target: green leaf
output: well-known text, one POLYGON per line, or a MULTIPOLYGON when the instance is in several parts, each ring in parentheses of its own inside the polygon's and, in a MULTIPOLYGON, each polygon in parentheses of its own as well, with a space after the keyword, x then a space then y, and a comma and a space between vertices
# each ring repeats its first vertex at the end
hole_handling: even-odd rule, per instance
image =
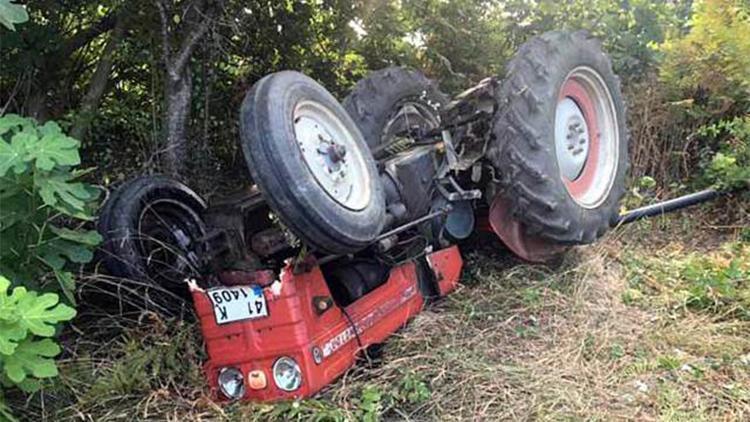
POLYGON ((54 270, 54 273, 62 291, 66 298, 71 304, 75 305, 76 303, 74 295, 75 289, 75 281, 74 277, 72 273, 67 271, 54 270))
POLYGON ((87 188, 85 184, 78 182, 71 182, 74 176, 64 173, 51 173, 47 174, 35 174, 34 183, 38 189, 39 194, 46 205, 50 206, 66 214, 77 218, 89 220, 91 216, 87 214, 85 208, 86 202, 95 198, 93 192, 87 188))
POLYGON ((39 130, 43 137, 46 136, 51 136, 55 135, 62 134, 62 130, 59 125, 54 121, 49 121, 42 125, 39 130))
MULTIPOLYGON (((26 289, 22 287, 16 288, 10 295, 7 293, 11 283, 8 279, 3 276, 0 276, 0 320, 7 322, 16 322, 19 318, 17 311, 16 313, 17 304, 21 297, 26 293, 26 289)), ((0 333, 4 333, 1 330, 0 333)))
POLYGON ((14 24, 18 24, 27 22, 29 18, 28 14, 24 6, 12 3, 11 0, 0 0, 0 23, 8 29, 14 31, 15 29, 14 24))
MULTIPOLYGON (((36 335, 47 337, 54 335, 56 323, 72 319, 77 314, 74 309, 64 304, 60 304, 58 295, 53 293, 46 293, 38 296, 36 292, 27 291, 25 287, 17 287, 8 295, 10 281, 0 275, 0 320, 10 324, 14 323, 36 335)), ((6 330, 2 330, 0 336, 4 336, 6 330)))
POLYGON ((59 303, 59 296, 54 293, 46 293, 38 296, 33 292, 29 292, 21 298, 18 304, 20 315, 19 324, 23 327, 27 328, 30 332, 38 336, 49 337, 53 336, 55 332, 55 324, 59 322, 71 320, 76 314, 76 310, 69 306, 59 303))
POLYGON ((0 177, 4 177, 11 168, 17 174, 24 172, 27 167, 27 144, 35 142, 34 134, 24 131, 15 134, 12 138, 10 144, 0 139, 0 177))
MULTIPOLYGON (((78 151, 78 141, 59 132, 59 127, 55 122, 54 126, 57 126, 57 131, 52 128, 47 128, 45 135, 39 141, 34 144, 33 150, 28 151, 32 157, 36 159, 35 164, 36 168, 47 171, 52 170, 56 165, 65 166, 74 166, 80 164, 80 157, 78 151)), ((44 133, 46 128, 49 123, 40 129, 44 133)))
POLYGON ((26 337, 27 333, 27 330, 17 324, 0 321, 0 354, 5 355, 9 355, 13 353, 17 346, 17 342, 26 337))
POLYGON ((0 117, 0 135, 2 135, 9 131, 15 127, 32 127, 34 122, 30 119, 22 117, 16 114, 8 114, 0 117))
POLYGON ((15 384, 19 389, 28 394, 36 392, 42 387, 41 382, 35 379, 26 377, 22 382, 15 384))
POLYGON ((57 368, 52 358, 56 356, 60 353, 60 348, 52 339, 44 339, 39 341, 27 339, 20 343, 13 354, 3 358, 4 363, 3 368, 8 378, 13 382, 17 384, 23 382, 29 374, 37 378, 48 378, 56 376, 58 373, 57 368))
POLYGON ((93 257, 92 251, 87 247, 81 244, 61 239, 53 239, 39 246, 38 251, 38 255, 54 269, 61 269, 60 261, 62 258, 64 266, 64 260, 69 260, 75 263, 89 263, 93 257))
POLYGON ((50 226, 51 231, 61 238, 67 240, 91 246, 95 246, 101 243, 102 237, 96 230, 73 230, 66 228, 61 228, 54 226, 50 226))
MULTIPOLYGON (((54 324, 73 318, 75 311, 66 305, 58 304, 58 298, 56 294, 50 293, 39 296, 34 292, 29 292, 23 287, 16 287, 9 295, 10 280, 0 275, 0 360, 7 369, 9 360, 25 352, 21 348, 29 346, 27 337, 29 332, 43 336, 52 336, 55 332, 54 324)), ((21 375, 21 368, 17 367, 5 373, 15 382, 21 382, 26 375, 21 375)), ((22 355, 21 360, 25 359, 22 355)))
MULTIPOLYGON (((32 197, 21 189, 21 184, 13 184, 8 190, 4 189, 4 186, 0 186, 0 232, 4 231, 19 222, 26 221, 30 221, 30 214, 29 210, 32 209, 31 201, 32 197)), ((9 240, 4 239, 4 242, 9 240)))

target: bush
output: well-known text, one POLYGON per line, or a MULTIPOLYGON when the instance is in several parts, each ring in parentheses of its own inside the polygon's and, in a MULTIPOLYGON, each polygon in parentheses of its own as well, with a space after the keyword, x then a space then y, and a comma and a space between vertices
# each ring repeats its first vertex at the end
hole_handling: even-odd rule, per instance
POLYGON ((93 248, 102 240, 97 231, 83 230, 79 227, 87 221, 92 220, 98 191, 89 185, 75 180, 86 172, 72 168, 80 163, 77 141, 63 134, 59 126, 52 121, 40 126, 34 121, 14 115, 0 116, 0 233, 4 241, 0 244, 0 274, 4 275, 15 285, 22 285, 32 290, 53 290, 61 292, 69 302, 74 303, 74 278, 69 265, 89 263, 93 256, 93 248))
POLYGON ((691 18, 685 28, 670 30, 666 40, 658 46, 661 57, 658 80, 646 80, 644 86, 629 86, 631 104, 630 121, 634 138, 631 148, 635 176, 650 174, 666 186, 671 182, 689 182, 710 183, 722 188, 735 185, 748 177, 748 135, 747 124, 750 107, 750 3, 736 0, 716 0, 693 2, 691 18))
POLYGON ((671 90, 674 98, 689 108, 690 113, 698 117, 717 117, 721 118, 745 113, 750 105, 750 5, 740 0, 715 0, 695 2, 689 33, 670 37, 661 47, 665 55, 663 63, 660 69, 661 78, 671 90))
MULTIPOLYGON (((73 319, 76 310, 59 302, 58 292, 62 293, 70 304, 75 304, 75 283, 71 265, 88 263, 93 257, 92 250, 102 239, 95 231, 82 230, 79 226, 92 219, 98 191, 88 185, 75 180, 85 172, 73 168, 80 163, 77 141, 63 134, 57 123, 49 122, 40 126, 33 120, 14 115, 0 117, 0 257, 0 383, 4 387, 15 385, 26 391, 32 391, 39 387, 38 379, 53 377, 58 373, 52 358, 60 352, 60 347, 51 339, 56 333, 56 323, 73 319), (48 291, 41 294, 36 291, 48 291)), ((0 389, 0 417, 11 418, 9 412, 3 404, 0 389)))
POLYGON ((706 176, 709 182, 720 188, 729 189, 746 185, 750 180, 750 115, 719 121, 718 123, 702 127, 699 132, 705 139, 717 141, 719 152, 704 166, 706 176))
POLYGON ((40 385, 36 378, 49 378, 57 375, 57 368, 51 358, 60 353, 60 347, 48 337, 53 337, 56 331, 55 323, 72 319, 76 313, 72 307, 59 303, 59 296, 53 292, 40 295, 23 287, 17 287, 9 292, 10 281, 0 275, 0 382, 4 386, 15 385, 28 392, 37 390, 40 385))

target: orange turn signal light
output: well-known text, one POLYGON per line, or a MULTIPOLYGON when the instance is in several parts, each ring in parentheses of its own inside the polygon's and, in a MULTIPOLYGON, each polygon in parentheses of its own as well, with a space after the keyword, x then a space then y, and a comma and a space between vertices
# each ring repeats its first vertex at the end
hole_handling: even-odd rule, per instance
POLYGON ((261 370, 253 370, 248 373, 248 382, 249 388, 255 390, 259 390, 263 389, 267 387, 267 379, 265 373, 261 370))

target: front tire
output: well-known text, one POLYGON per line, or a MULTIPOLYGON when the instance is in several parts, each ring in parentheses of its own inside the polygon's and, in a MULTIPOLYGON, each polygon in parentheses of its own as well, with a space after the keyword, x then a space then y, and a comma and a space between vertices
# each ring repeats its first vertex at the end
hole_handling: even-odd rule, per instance
POLYGON ((494 122, 493 133, 495 137, 489 148, 488 157, 500 174, 505 197, 511 205, 511 215, 523 224, 528 235, 539 236, 561 244, 583 244, 592 242, 604 234, 618 218, 620 201, 625 192, 625 179, 628 166, 628 133, 619 79, 613 72, 610 59, 602 52, 600 42, 584 31, 574 32, 550 32, 534 38, 523 45, 509 64, 506 78, 499 91, 499 109, 494 122))
POLYGON ((207 205, 198 195, 182 183, 161 175, 150 175, 135 178, 122 185, 110 195, 100 213, 97 226, 104 239, 101 249, 105 266, 111 275, 136 281, 153 280, 163 288, 180 294, 187 293, 183 283, 186 277, 199 275, 199 261, 196 248, 200 239, 207 232, 203 217, 207 205))
POLYGON ((290 230, 306 244, 322 252, 337 254, 354 253, 372 243, 382 230, 385 216, 385 200, 382 185, 373 159, 356 125, 334 97, 314 80, 298 72, 284 71, 266 76, 255 84, 243 101, 240 118, 242 147, 251 174, 273 210, 290 230))

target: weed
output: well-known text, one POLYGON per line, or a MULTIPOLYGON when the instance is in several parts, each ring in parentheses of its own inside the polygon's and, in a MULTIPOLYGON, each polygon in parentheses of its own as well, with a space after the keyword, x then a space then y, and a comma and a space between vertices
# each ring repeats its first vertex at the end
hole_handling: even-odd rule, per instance
POLYGON ((660 368, 668 371, 672 371, 678 369, 681 365, 681 361, 678 357, 670 355, 665 355, 657 358, 657 363, 660 368))

